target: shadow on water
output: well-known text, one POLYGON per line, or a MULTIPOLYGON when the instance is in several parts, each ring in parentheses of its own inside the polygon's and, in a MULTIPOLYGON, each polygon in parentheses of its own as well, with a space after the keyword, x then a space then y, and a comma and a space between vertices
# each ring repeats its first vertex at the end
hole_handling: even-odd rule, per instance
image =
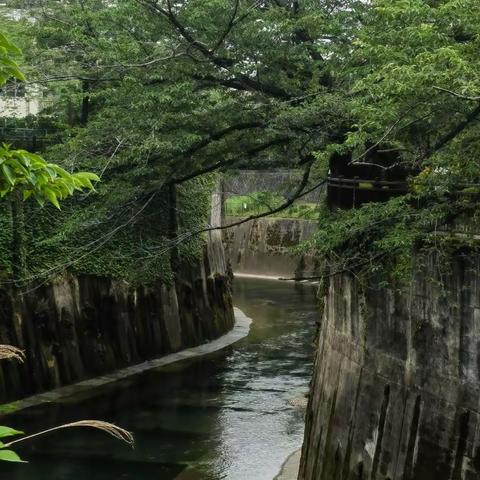
POLYGON ((313 288, 275 281, 254 279, 235 279, 235 304, 254 320, 249 336, 236 344, 220 352, 139 375, 98 390, 95 397, 87 399, 73 398, 60 404, 33 408, 8 418, 8 425, 31 432, 64 422, 87 418, 96 418, 111 421, 134 432, 136 439, 135 450, 130 449, 99 432, 83 429, 58 432, 18 449, 20 454, 31 462, 26 465, 2 465, 2 472, 10 480, 115 480, 120 479, 151 480, 271 480, 279 470, 284 459, 301 445, 303 430, 303 411, 290 405, 291 401, 305 393, 309 383, 312 356, 311 345, 316 313, 316 306, 313 288))

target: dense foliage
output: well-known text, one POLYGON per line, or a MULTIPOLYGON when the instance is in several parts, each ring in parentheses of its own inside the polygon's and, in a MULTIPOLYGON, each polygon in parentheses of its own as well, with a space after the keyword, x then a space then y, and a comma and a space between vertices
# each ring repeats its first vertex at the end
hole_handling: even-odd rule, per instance
MULTIPOLYGON (((79 172, 72 174, 57 165, 47 162, 41 157, 25 150, 13 149, 7 144, 2 144, 0 148, 0 198, 14 191, 20 191, 24 200, 33 196, 41 206, 47 200, 60 209, 59 201, 64 199, 76 192, 85 188, 92 190, 93 186, 91 182, 99 179, 95 174, 88 172, 79 172)), ((8 80, 13 78, 25 82, 25 77, 14 59, 15 55, 20 55, 21 51, 0 32, 0 87, 6 84, 8 80)))
MULTIPOLYGON (((121 172, 110 176, 95 194, 90 193, 63 205, 63 211, 55 214, 47 208, 41 209, 28 205, 20 205, 21 199, 10 200, 0 214, 0 272, 5 286, 12 282, 8 279, 13 273, 15 284, 25 286, 33 282, 44 281, 68 268, 77 272, 112 276, 136 283, 146 283, 160 278, 165 281, 172 281, 172 255, 186 261, 201 254, 202 241, 189 234, 189 230, 197 228, 200 221, 206 222, 209 214, 210 195, 213 185, 211 176, 174 187, 175 218, 172 226, 170 211, 172 187, 144 192, 152 175, 142 166, 128 164, 120 167, 121 172), (186 240, 181 242, 176 239, 175 234, 186 240)), ((101 157, 81 155, 77 141, 83 133, 74 122, 65 132, 74 139, 67 145, 52 149, 47 155, 65 167, 46 162, 43 158, 26 150, 12 149, 5 144, 1 150, 4 157, 0 170, 3 175, 0 179, 0 196, 15 190, 23 194, 23 200, 33 195, 42 207, 46 199, 59 209, 59 202, 76 190, 84 188, 92 189, 92 180, 99 180, 99 176, 86 172, 69 173, 64 169, 75 170, 85 167, 95 169, 101 157), (79 157, 72 161, 68 161, 69 153, 79 157)), ((61 126, 64 120, 61 115, 47 115, 42 122, 61 126)), ((13 22, 18 38, 22 38, 22 27, 13 22)), ((24 79, 16 63, 10 62, 17 67, 18 79, 24 79)), ((17 48, 8 44, 14 54, 21 54, 17 48)), ((106 167, 102 167, 100 174, 105 173, 106 167)), ((60 93, 57 98, 61 104, 62 97, 60 93)))
MULTIPOLYGON (((333 269, 369 266, 373 271, 383 262, 400 271, 409 266, 412 248, 438 248, 448 242, 437 230, 463 215, 476 213, 478 186, 479 43, 479 13, 463 0, 376 0, 369 2, 350 0, 206 0, 201 2, 158 0, 122 0, 113 2, 98 0, 14 0, 11 5, 27 9, 29 18, 14 24, 35 37, 25 50, 36 82, 49 92, 52 99, 44 112, 68 133, 70 141, 50 149, 47 156, 67 167, 93 170, 104 179, 97 195, 75 203, 56 228, 63 236, 57 244, 47 236, 41 243, 55 251, 75 240, 61 256, 67 261, 77 247, 82 255, 96 238, 106 238, 100 257, 112 259, 103 271, 124 275, 131 265, 113 259, 125 247, 129 258, 153 259, 165 252, 206 225, 206 207, 200 216, 193 209, 200 204, 193 195, 182 195, 182 206, 173 201, 186 182, 212 172, 244 167, 254 168, 280 166, 304 169, 303 179, 285 197, 284 208, 322 182, 337 158, 348 156, 350 166, 373 166, 385 174, 398 167, 408 179, 410 193, 382 204, 370 203, 352 211, 324 211, 317 237, 309 244, 321 255, 335 253, 333 269), (137 231, 154 217, 166 232, 159 241, 160 230, 149 236, 138 251, 138 237, 114 233, 123 223, 137 231), (143 207, 151 197, 166 204, 153 208, 145 219, 143 207), (185 231, 170 222, 172 209, 185 231)), ((194 242, 185 247, 186 253, 198 251, 199 245, 194 242)), ((85 269, 96 271, 93 259, 85 269)), ((163 266, 171 259, 160 256, 163 266)))
MULTIPOLYGON (((479 13, 467 2, 460 1, 380 0, 374 2, 365 17, 353 43, 346 71, 351 80, 348 107, 355 120, 341 144, 329 145, 324 152, 350 150, 355 163, 369 163, 368 150, 377 147, 390 151, 396 163, 406 167, 410 173, 410 194, 382 205, 369 204, 354 212, 341 212, 333 218, 327 213, 315 242, 321 255, 332 250, 342 254, 342 266, 364 264, 377 269, 378 263, 387 264, 398 274, 412 266, 412 250, 442 254, 470 242, 472 237, 447 236, 445 230, 457 221, 464 223, 469 216, 474 226, 477 213, 480 173, 478 160, 480 99, 479 95, 479 13)), ((417 256, 416 267, 422 266, 417 256)))
MULTIPOLYGON (((100 180, 94 173, 82 172, 70 174, 57 165, 48 163, 41 157, 24 150, 15 150, 4 144, 0 148, 0 186, 0 198, 10 193, 20 193, 23 198, 15 197, 13 210, 17 210, 17 222, 19 212, 23 208, 21 202, 33 196, 42 207, 47 199, 56 207, 60 209, 59 201, 73 194, 74 191, 84 189, 93 190, 92 180, 100 180)), ((15 451, 10 448, 14 444, 60 429, 82 426, 86 426, 102 430, 119 439, 133 445, 133 438, 130 432, 105 422, 97 421, 82 421, 55 427, 49 430, 11 441, 12 436, 24 435, 24 433, 6 426, 0 426, 0 461, 20 463, 24 462, 15 451)), ((11 77, 25 82, 24 76, 16 62, 12 59, 12 55, 21 54, 20 50, 0 33, 0 86, 5 85, 11 77)), ((15 360, 23 363, 25 357, 24 352, 18 348, 7 345, 0 345, 0 360, 15 360)), ((9 230, 8 226, 3 226, 5 231, 9 230)), ((14 236, 13 241, 21 240, 14 236)), ((18 226, 13 225, 13 232, 18 226)))

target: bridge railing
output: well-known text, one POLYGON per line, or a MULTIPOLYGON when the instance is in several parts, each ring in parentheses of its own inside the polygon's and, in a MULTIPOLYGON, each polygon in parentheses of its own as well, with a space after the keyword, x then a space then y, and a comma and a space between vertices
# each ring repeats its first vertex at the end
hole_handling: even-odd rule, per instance
POLYGON ((406 181, 393 181, 377 179, 369 179, 357 177, 350 178, 339 176, 328 178, 327 186, 328 186, 327 192, 328 203, 331 207, 350 208, 355 208, 364 203, 371 202, 380 202, 385 201, 394 196, 402 195, 408 193, 408 185, 406 181))
POLYGON ((61 141, 61 131, 54 129, 35 128, 13 127, 3 126, 5 127, 0 127, 0 143, 5 143, 10 144, 17 148, 29 149, 34 151, 41 150, 60 141, 61 141))

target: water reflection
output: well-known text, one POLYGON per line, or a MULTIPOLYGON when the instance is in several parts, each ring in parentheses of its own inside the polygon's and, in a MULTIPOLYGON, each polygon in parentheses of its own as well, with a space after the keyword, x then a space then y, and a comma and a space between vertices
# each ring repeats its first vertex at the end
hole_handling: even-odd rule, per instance
POLYGON ((97 432, 84 430, 64 431, 22 448, 21 454, 30 460, 29 465, 8 465, 2 468, 11 480, 112 480, 117 479, 154 480, 271 480, 288 454, 300 446, 303 433, 303 412, 289 403, 307 390, 311 365, 311 343, 316 310, 313 288, 306 286, 256 279, 236 279, 235 304, 254 320, 249 337, 222 352, 145 374, 98 391, 96 398, 71 400, 61 405, 31 409, 8 419, 10 425, 32 431, 48 426, 81 418, 101 418, 119 424, 135 433, 137 444, 133 451, 97 432))

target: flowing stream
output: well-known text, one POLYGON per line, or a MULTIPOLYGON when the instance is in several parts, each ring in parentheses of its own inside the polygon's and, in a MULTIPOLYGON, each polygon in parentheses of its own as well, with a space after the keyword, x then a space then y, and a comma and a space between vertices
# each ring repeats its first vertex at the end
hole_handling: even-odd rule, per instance
POLYGON ((90 398, 71 398, 58 405, 35 407, 10 417, 4 423, 30 432, 68 421, 93 418, 111 421, 134 432, 137 444, 133 450, 99 432, 86 429, 65 430, 37 440, 17 450, 30 464, 2 464, 2 477, 13 480, 272 480, 288 455, 300 447, 302 442, 304 410, 295 404, 306 393, 311 371, 312 353, 311 349, 316 313, 314 290, 311 286, 254 278, 236 278, 235 283, 235 305, 253 319, 249 337, 220 352, 139 375, 100 389, 90 398))

